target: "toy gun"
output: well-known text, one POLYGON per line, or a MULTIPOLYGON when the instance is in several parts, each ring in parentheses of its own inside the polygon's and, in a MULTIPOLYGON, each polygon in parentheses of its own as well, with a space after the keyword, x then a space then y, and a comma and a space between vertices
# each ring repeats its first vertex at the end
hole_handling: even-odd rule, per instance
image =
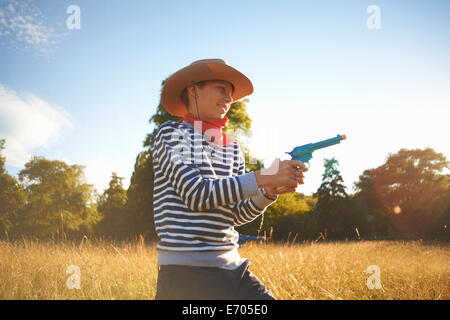
POLYGON ((257 237, 258 236, 253 236, 241 234, 239 234, 239 237, 238 244, 241 246, 247 242, 247 241, 254 240, 256 241, 261 240, 266 240, 266 238, 265 236, 261 236, 257 237))
POLYGON ((311 143, 296 147, 290 152, 286 152, 292 157, 292 160, 298 160, 309 164, 309 162, 312 158, 312 153, 316 150, 334 145, 340 143, 340 141, 346 139, 346 135, 345 134, 341 135, 337 135, 337 137, 325 140, 315 143, 311 143))

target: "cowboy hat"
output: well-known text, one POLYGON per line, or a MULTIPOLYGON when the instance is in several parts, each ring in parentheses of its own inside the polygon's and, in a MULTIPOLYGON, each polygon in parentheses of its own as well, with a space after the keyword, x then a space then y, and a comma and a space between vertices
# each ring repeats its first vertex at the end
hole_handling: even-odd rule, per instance
POLYGON ((186 105, 182 102, 181 94, 184 88, 194 83, 209 80, 224 80, 229 82, 234 86, 234 90, 232 94, 233 102, 253 93, 253 86, 250 80, 244 75, 230 66, 222 59, 202 59, 204 60, 193 61, 190 65, 179 70, 170 76, 163 86, 161 97, 161 102, 166 111, 173 115, 183 117, 188 111, 186 105))

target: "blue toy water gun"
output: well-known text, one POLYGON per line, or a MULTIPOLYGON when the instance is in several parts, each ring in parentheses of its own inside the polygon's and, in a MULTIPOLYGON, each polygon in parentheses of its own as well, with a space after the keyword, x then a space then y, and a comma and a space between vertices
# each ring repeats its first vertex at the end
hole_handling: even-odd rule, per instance
POLYGON ((315 143, 311 143, 296 147, 290 152, 285 152, 292 157, 292 160, 298 160, 309 164, 309 162, 312 158, 312 153, 316 150, 334 145, 340 143, 340 141, 346 139, 346 135, 345 134, 341 135, 337 135, 337 137, 325 140, 315 143))
POLYGON ((248 241, 254 240, 252 241, 264 240, 265 242, 266 238, 265 236, 261 236, 257 237, 258 236, 253 236, 241 234, 239 234, 239 237, 238 244, 241 245, 245 244, 248 241))

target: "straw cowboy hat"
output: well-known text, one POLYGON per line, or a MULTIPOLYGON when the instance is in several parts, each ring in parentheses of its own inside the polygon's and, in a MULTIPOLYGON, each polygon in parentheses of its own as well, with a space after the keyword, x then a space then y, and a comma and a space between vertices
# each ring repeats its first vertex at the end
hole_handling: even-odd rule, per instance
POLYGON ((234 86, 234 90, 232 94, 233 102, 253 93, 253 86, 250 80, 244 75, 230 66, 222 59, 204 59, 193 62, 188 66, 179 70, 170 76, 163 86, 161 97, 161 102, 166 111, 173 115, 183 117, 187 112, 187 108, 181 98, 181 94, 184 88, 196 82, 208 80, 224 80, 229 82, 234 86))

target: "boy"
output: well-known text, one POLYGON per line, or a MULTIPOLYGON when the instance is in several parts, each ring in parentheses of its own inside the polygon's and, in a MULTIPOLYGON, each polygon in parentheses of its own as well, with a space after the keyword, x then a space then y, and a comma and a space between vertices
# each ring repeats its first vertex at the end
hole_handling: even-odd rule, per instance
POLYGON ((276 162, 277 167, 271 173, 266 169, 245 174, 245 160, 238 143, 221 132, 229 120, 225 116, 232 102, 251 94, 253 90, 252 84, 247 77, 220 59, 207 59, 196 61, 175 73, 166 81, 161 94, 162 105, 170 114, 183 117, 179 122, 167 121, 158 128, 153 149, 154 181, 154 214, 156 230, 160 241, 157 246, 159 267, 156 299, 275 299, 270 291, 248 269, 250 262, 240 256, 237 250, 238 234, 234 227, 253 221, 283 193, 295 191, 296 187, 303 182, 304 163, 290 160, 276 162))

